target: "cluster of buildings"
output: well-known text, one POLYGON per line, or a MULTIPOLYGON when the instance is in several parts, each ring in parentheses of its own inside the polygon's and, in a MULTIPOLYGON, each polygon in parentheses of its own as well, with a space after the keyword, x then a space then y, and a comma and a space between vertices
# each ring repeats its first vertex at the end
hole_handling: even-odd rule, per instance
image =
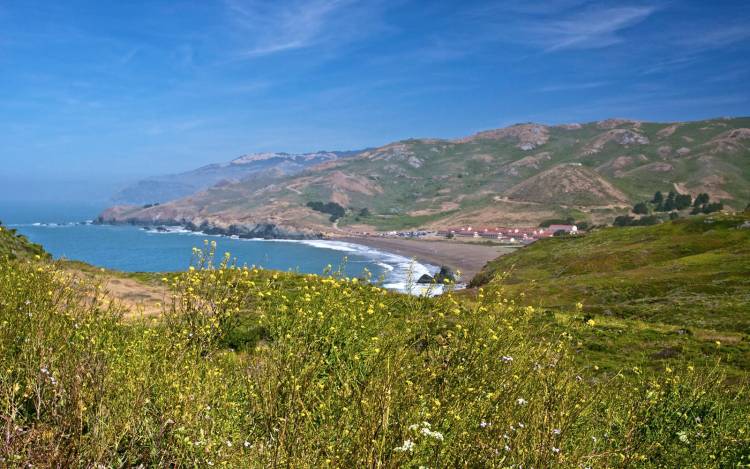
POLYGON ((574 234, 578 233, 577 225, 567 225, 555 224, 545 228, 519 228, 497 227, 474 227, 470 226, 444 229, 436 231, 430 230, 394 231, 372 233, 368 232, 357 232, 351 234, 368 237, 408 238, 413 239, 442 237, 443 238, 484 238, 510 244, 527 244, 542 238, 552 237, 557 233, 574 234))
POLYGON ((453 228, 438 231, 438 235, 451 237, 461 237, 484 238, 510 243, 529 243, 540 239, 554 236, 556 233, 561 232, 568 234, 575 234, 579 231, 576 225, 563 225, 555 224, 545 228, 518 228, 496 227, 475 227, 469 226, 465 227, 453 228))

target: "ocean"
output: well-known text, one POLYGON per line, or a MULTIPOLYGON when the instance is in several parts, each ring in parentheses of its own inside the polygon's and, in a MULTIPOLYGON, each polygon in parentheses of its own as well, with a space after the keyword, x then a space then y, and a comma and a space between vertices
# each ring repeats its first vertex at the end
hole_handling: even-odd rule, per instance
POLYGON ((351 243, 329 240, 248 240, 202 234, 180 229, 171 229, 166 232, 132 226, 95 225, 90 222, 103 208, 95 204, 55 203, 16 203, 0 202, 0 220, 5 225, 25 235, 32 241, 40 244, 55 257, 81 261, 100 267, 129 272, 160 272, 185 270, 191 265, 192 247, 203 247, 203 239, 216 241, 218 259, 228 251, 238 264, 277 270, 321 274, 329 264, 335 270, 339 268, 349 277, 363 277, 366 271, 370 271, 372 280, 389 289, 400 291, 410 290, 409 285, 423 274, 434 274, 439 267, 416 262, 406 257, 351 243))

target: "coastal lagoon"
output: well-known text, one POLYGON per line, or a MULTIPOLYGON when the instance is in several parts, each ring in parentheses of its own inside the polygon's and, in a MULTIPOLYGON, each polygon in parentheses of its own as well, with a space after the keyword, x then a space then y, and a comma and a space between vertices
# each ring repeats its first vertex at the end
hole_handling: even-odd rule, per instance
POLYGON ((393 290, 406 291, 410 280, 415 280, 425 273, 433 274, 439 269, 435 266, 416 262, 404 256, 389 253, 357 244, 330 240, 268 240, 242 239, 202 234, 181 229, 157 230, 125 225, 94 225, 90 221, 98 212, 95 207, 68 205, 57 206, 28 204, 23 206, 3 204, 0 208, 0 220, 10 228, 14 228, 34 242, 41 244, 55 257, 81 261, 100 267, 128 272, 161 272, 187 270, 192 260, 192 247, 203 247, 203 239, 216 241, 218 258, 228 251, 238 264, 278 270, 321 274, 329 264, 335 270, 340 267, 346 276, 362 278, 368 270, 373 281, 393 290))

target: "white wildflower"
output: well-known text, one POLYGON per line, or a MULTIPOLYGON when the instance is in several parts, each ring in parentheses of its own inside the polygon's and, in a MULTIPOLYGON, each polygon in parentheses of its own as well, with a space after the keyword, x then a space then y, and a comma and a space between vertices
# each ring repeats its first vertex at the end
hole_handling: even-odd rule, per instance
POLYGON ((556 454, 560 452, 560 449, 555 447, 552 447, 552 452, 556 454))
POLYGON ((423 427, 420 432, 424 435, 437 440, 441 441, 445 440, 443 434, 437 431, 433 431, 426 427, 423 427))
POLYGON ((559 435, 561 434, 561 430, 556 428, 554 429, 553 429, 552 433, 555 435, 559 435))
POLYGON ((412 440, 408 439, 403 442, 403 444, 399 447, 394 448, 394 451, 401 452, 410 452, 414 450, 415 444, 412 440))
POLYGON ((501 359, 504 362, 508 363, 513 361, 513 357, 511 356, 502 356, 501 359))
POLYGON ((522 398, 518 398, 516 401, 516 404, 519 405, 525 405, 529 402, 528 401, 522 398))

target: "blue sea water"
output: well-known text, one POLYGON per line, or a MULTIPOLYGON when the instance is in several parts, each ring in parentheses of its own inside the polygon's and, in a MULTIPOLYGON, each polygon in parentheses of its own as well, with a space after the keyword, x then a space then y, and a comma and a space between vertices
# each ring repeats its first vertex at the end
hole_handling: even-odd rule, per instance
POLYGON ((40 244, 55 257, 83 261, 96 266, 131 272, 137 271, 154 272, 186 270, 190 266, 193 247, 203 247, 205 238, 217 242, 217 258, 228 252, 241 265, 253 265, 275 270, 320 273, 330 264, 335 268, 342 266, 346 276, 361 276, 366 269, 387 288, 404 291, 409 283, 409 278, 416 279, 424 273, 433 273, 437 270, 435 266, 420 264, 402 256, 384 252, 356 244, 324 240, 291 241, 287 240, 248 240, 208 235, 181 230, 162 232, 129 226, 94 225, 88 222, 102 210, 96 204, 0 203, 0 221, 25 235, 32 241, 40 244))

